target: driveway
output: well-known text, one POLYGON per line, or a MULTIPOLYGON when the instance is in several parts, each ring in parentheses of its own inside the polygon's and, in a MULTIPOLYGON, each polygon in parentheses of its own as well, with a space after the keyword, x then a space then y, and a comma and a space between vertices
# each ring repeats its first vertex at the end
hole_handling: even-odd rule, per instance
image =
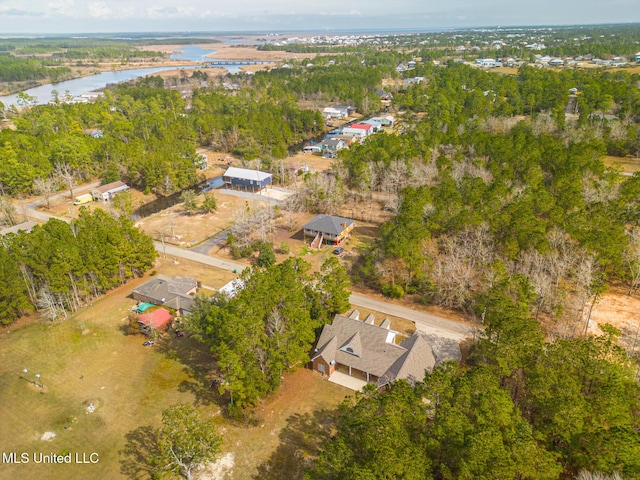
POLYGON ((350 297, 350 302, 352 305, 359 306, 372 310, 409 320, 416 324, 416 329, 424 333, 456 341, 460 341, 466 338, 472 337, 477 329, 469 325, 411 309, 379 300, 360 294, 353 293, 350 297))
POLYGON ((350 376, 346 374, 336 371, 328 379, 328 381, 337 384, 355 391, 362 391, 367 382, 350 376))

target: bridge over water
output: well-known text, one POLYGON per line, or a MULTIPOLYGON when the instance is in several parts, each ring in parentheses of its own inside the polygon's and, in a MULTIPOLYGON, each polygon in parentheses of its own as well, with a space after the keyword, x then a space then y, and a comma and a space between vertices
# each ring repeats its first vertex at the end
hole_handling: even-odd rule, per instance
POLYGON ((241 65, 260 65, 274 63, 267 61, 253 61, 241 60, 237 61, 225 60, 215 60, 211 61, 207 61, 203 63, 206 65, 213 66, 220 66, 241 65))

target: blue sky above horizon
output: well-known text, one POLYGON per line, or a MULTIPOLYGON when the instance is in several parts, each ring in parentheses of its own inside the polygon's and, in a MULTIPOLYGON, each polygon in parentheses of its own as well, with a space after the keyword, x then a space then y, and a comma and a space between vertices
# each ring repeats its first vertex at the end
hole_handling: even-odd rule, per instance
POLYGON ((640 0, 582 0, 543 0, 535 1, 485 0, 481 2, 469 0, 372 0, 357 2, 342 0, 297 0, 237 0, 231 1, 205 0, 0 0, 0 34, 33 33, 81 33, 209 31, 323 31, 357 29, 429 29, 486 26, 565 25, 640 22, 640 0))

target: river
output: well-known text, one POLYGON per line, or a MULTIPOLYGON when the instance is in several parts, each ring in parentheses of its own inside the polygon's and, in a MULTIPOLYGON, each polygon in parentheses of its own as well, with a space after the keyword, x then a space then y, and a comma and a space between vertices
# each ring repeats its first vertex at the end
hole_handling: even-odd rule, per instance
MULTIPOLYGON (((180 67, 172 66, 132 69, 116 71, 109 71, 61 82, 47 84, 25 90, 24 93, 36 98, 36 104, 47 104, 53 99, 52 91, 56 90, 62 98, 68 93, 74 97, 102 89, 108 85, 127 81, 144 76, 168 70, 179 68, 190 69, 199 67, 199 65, 185 65, 180 67)), ((181 52, 171 55, 171 60, 182 60, 190 62, 202 62, 207 54, 215 52, 215 50, 201 48, 195 45, 181 46, 181 52)), ((0 96, 0 100, 7 108, 11 105, 17 105, 17 94, 0 96)), ((229 73, 238 73, 243 64, 225 66, 229 73)))

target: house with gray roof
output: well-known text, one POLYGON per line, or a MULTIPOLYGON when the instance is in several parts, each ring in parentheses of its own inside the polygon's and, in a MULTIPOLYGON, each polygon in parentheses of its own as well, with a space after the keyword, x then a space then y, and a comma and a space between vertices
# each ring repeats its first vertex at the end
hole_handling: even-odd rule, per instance
POLYGON ((323 157, 334 158, 337 154, 337 152, 347 147, 347 145, 344 139, 336 136, 331 136, 333 137, 325 138, 320 144, 321 150, 323 154, 323 157))
POLYGON ((323 243, 329 245, 340 245, 343 241, 349 237, 356 225, 355 220, 330 215, 320 214, 303 226, 304 239, 312 238, 311 245, 318 249, 323 243))
POLYGON ((150 280, 136 288, 132 292, 132 297, 139 302, 145 302, 160 306, 166 306, 174 310, 180 314, 191 312, 194 300, 194 296, 197 291, 198 285, 197 279, 185 276, 175 276, 171 277, 160 274, 154 277, 150 280))
POLYGON ((364 320, 360 320, 358 311, 354 310, 349 316, 336 315, 332 324, 324 326, 311 359, 312 370, 331 377, 337 371, 381 387, 398 379, 405 379, 412 382, 422 381, 426 372, 432 370, 436 363, 436 358, 426 336, 418 332, 399 343, 396 343, 397 332, 391 330, 389 320, 385 319, 380 325, 376 325, 374 315, 368 315, 364 320))

